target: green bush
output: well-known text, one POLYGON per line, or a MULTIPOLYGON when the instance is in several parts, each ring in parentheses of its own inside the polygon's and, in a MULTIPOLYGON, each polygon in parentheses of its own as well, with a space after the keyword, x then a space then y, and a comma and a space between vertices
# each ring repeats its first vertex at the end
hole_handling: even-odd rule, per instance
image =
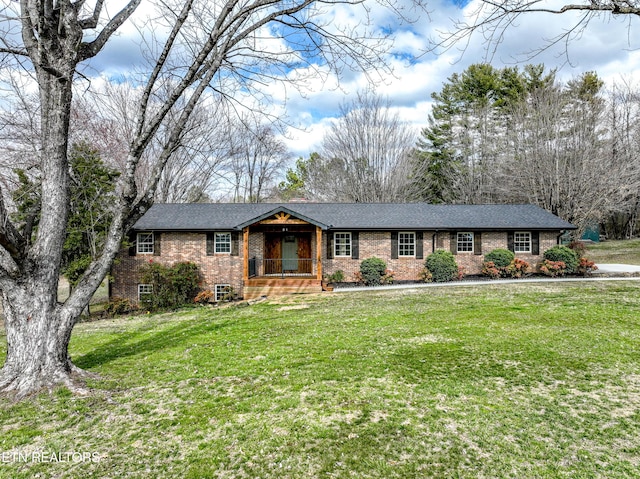
POLYGON ((372 286, 383 284, 383 279, 387 274, 386 264, 381 258, 373 257, 362 261, 360 265, 360 273, 362 280, 365 285, 372 286))
POLYGON ((433 282, 445 282, 455 280, 458 276, 458 267, 455 261, 455 257, 451 252, 443 250, 439 250, 430 254, 425 261, 425 268, 431 273, 433 282))
POLYGON ((544 252, 544 259, 545 259, 551 262, 563 262, 565 265, 565 274, 573 274, 577 273, 580 262, 580 259, 577 252, 565 246, 559 245, 549 249, 544 252))
POLYGON ((485 255, 484 260, 486 262, 492 262, 496 268, 500 269, 508 267, 515 258, 514 253, 506 249, 498 248, 491 251, 485 255))
POLYGON ((338 270, 333 273, 327 276, 327 281, 331 283, 340 283, 345 281, 345 276, 343 271, 342 270, 338 270))
POLYGON ((137 308, 129 299, 117 297, 113 297, 105 307, 105 312, 110 316, 128 313, 137 309, 137 308))
POLYGON ((150 262, 141 269, 141 282, 147 284, 153 285, 153 293, 149 295, 148 299, 145 303, 145 307, 151 310, 175 308, 192 303, 194 297, 198 292, 199 288, 200 276, 198 267, 195 263, 189 262, 177 263, 170 267, 162 265, 158 263, 150 262))

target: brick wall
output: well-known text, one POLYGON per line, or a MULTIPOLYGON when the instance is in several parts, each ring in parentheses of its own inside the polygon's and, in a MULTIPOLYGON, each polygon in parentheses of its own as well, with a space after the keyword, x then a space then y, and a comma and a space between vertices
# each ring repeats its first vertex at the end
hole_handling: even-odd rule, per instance
POLYGON ((190 261, 199 265, 203 281, 201 288, 215 290, 215 284, 230 284, 237 293, 241 294, 243 285, 242 235, 239 235, 239 246, 240 256, 233 256, 226 254, 206 255, 206 233, 192 233, 170 232, 161 234, 161 254, 157 256, 149 254, 138 254, 130 257, 126 249, 121 251, 113 268, 112 297, 126 298, 132 301, 137 302, 140 267, 151 261, 169 266, 179 262, 190 261))
MULTIPOLYGON (((463 267, 465 275, 473 275, 480 274, 482 270, 482 264, 484 260, 484 254, 488 253, 493 250, 499 248, 507 249, 508 245, 507 240, 507 232, 482 232, 481 240, 482 246, 482 255, 476 255, 472 252, 458 253, 455 255, 456 263, 463 267)), ((534 269, 542 260, 544 251, 557 244, 557 233, 549 232, 540 232, 539 237, 539 255, 535 255, 522 253, 517 253, 516 257, 529 263, 534 269)), ((439 249, 451 250, 450 240, 451 236, 449 232, 443 233, 438 233, 437 245, 439 249)))
MULTIPOLYGON (((243 236, 239 235, 239 255, 219 254, 206 256, 206 234, 170 232, 161 234, 161 255, 139 254, 130 257, 126 249, 121 252, 113 268, 112 296, 127 298, 137 303, 139 268, 151 260, 168 266, 183 261, 191 261, 199 264, 203 279, 202 287, 215 290, 215 284, 230 284, 238 294, 242 296, 243 280, 243 236)), ((375 256, 385 260, 388 268, 394 272, 394 279, 400 281, 417 281, 424 266, 425 258, 435 249, 444 249, 450 251, 450 232, 423 232, 423 259, 411 258, 403 258, 391 259, 391 232, 359 232, 359 259, 341 258, 327 259, 327 234, 332 235, 332 232, 323 232, 322 245, 323 273, 328 276, 340 269, 345 273, 345 281, 353 281, 363 259, 375 256)), ((557 244, 557 232, 540 232, 540 255, 520 254, 516 256, 535 266, 542 260, 542 252, 557 244)), ((467 275, 477 274, 481 272, 483 256, 470 253, 457 253, 456 261, 464 270, 467 275)), ((507 232, 482 232, 482 250, 483 254, 497 248, 507 248, 507 232)), ((259 232, 251 232, 249 242, 249 257, 263 258, 264 242, 264 234, 259 232)), ((316 258, 316 241, 312 234, 312 258, 316 258)))
MULTIPOLYGON (((393 271, 395 280, 418 280, 420 273, 424 267, 424 259, 403 257, 391 260, 391 232, 359 232, 359 259, 354 259, 343 257, 335 257, 331 259, 326 259, 327 243, 327 235, 326 231, 323 235, 323 273, 328 276, 341 269, 345 275, 345 281, 354 281, 354 276, 360 269, 361 261, 375 256, 384 260, 389 270, 393 271)), ((425 257, 431 250, 431 235, 424 234, 424 247, 425 257)), ((329 235, 334 234, 329 231, 329 235)))
MULTIPOLYGON (((343 258, 323 259, 325 274, 329 275, 341 269, 345 274, 345 281, 353 281, 354 274, 359 271, 360 263, 363 259, 375 256, 384 260, 388 268, 393 271, 395 280, 418 280, 427 256, 436 249, 451 251, 450 232, 432 232, 424 231, 423 236, 423 259, 409 258, 391 259, 391 232, 359 232, 359 259, 343 258)), ((455 257, 458 265, 462 266, 466 275, 475 275, 481 273, 484 255, 496 248, 507 248, 507 232, 482 232, 482 255, 476 255, 472 253, 457 253, 455 257)), ((557 233, 551 232, 540 232, 540 255, 518 253, 517 257, 528 262, 534 267, 541 261, 543 252, 557 244, 557 233)), ((323 258, 326 258, 327 238, 327 233, 323 233, 323 258)))

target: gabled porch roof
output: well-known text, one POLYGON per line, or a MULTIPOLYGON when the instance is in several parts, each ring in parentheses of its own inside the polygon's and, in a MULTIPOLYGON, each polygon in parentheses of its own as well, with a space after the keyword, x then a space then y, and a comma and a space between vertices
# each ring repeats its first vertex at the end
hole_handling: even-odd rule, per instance
POLYGON ((238 229, 242 229, 253 224, 261 222, 279 214, 283 214, 292 216, 324 230, 328 230, 329 226, 307 216, 283 206, 279 206, 256 217, 239 224, 235 227, 238 229))

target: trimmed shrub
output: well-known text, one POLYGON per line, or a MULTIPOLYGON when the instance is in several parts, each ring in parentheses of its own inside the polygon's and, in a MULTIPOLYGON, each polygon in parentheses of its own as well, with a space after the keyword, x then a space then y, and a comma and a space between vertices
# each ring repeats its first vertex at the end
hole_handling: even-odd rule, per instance
POLYGON ((457 278, 459 273, 458 267, 455 261, 455 257, 451 252, 443 250, 437 250, 428 256, 425 262, 425 268, 431 273, 433 282, 446 282, 451 281, 457 278))
POLYGON ((584 257, 581 257, 577 271, 578 274, 585 276, 590 276, 592 272, 598 269, 595 262, 591 261, 584 257))
POLYGON ((151 262, 141 268, 141 282, 153 285, 153 293, 149 295, 148 301, 145 301, 145 307, 152 310, 175 308, 192 303, 195 296, 198 292, 199 288, 200 276, 198 266, 192 262, 187 262, 177 263, 170 267, 162 265, 158 263, 151 262))
POLYGON ((496 268, 500 269, 508 267, 515 258, 514 253, 506 249, 498 248, 491 251, 485 255, 484 260, 486 262, 492 262, 496 268))
POLYGON ((429 283, 433 281, 433 276, 430 271, 426 268, 422 268, 424 269, 419 273, 419 280, 426 283, 429 283))
POLYGON ((345 276, 343 271, 342 270, 338 270, 333 273, 327 276, 326 275, 326 280, 330 283, 340 283, 345 281, 345 276))
POLYGON ((562 245, 558 245, 549 249, 544 252, 544 259, 553 262, 563 262, 565 266, 565 274, 575 274, 578 270, 579 263, 580 263, 578 254, 574 250, 562 245))
POLYGON ((128 313, 136 310, 137 308, 129 299, 117 297, 115 297, 105 306, 105 312, 110 316, 128 313))
POLYGON ((194 298, 194 302, 202 305, 210 303, 214 300, 215 294, 209 289, 205 289, 207 290, 200 291, 196 297, 194 298))
POLYGON ((360 265, 360 273, 362 281, 365 285, 372 286, 383 284, 383 279, 387 274, 386 264, 381 258, 373 257, 362 261, 360 265))
POLYGON ((529 275, 531 272, 531 267, 529 263, 525 261, 518 258, 515 258, 504 270, 506 275, 513 278, 520 278, 529 275))
POLYGON ((553 277, 563 276, 567 271, 566 264, 561 261, 553 261, 546 259, 540 264, 540 271, 544 274, 548 276, 553 277))
POLYGON ((496 279, 501 277, 502 273, 501 269, 497 268, 493 261, 489 261, 483 262, 482 274, 491 278, 496 279))

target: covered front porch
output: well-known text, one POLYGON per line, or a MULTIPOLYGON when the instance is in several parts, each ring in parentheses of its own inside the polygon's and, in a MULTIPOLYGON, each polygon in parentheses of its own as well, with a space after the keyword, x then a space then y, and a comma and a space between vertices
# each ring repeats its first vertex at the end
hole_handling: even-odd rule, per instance
POLYGON ((243 225, 244 265, 244 297, 249 299, 265 295, 285 294, 321 291, 322 271, 322 236, 323 226, 305 218, 295 217, 289 212, 279 209, 253 221, 250 225, 243 225))

